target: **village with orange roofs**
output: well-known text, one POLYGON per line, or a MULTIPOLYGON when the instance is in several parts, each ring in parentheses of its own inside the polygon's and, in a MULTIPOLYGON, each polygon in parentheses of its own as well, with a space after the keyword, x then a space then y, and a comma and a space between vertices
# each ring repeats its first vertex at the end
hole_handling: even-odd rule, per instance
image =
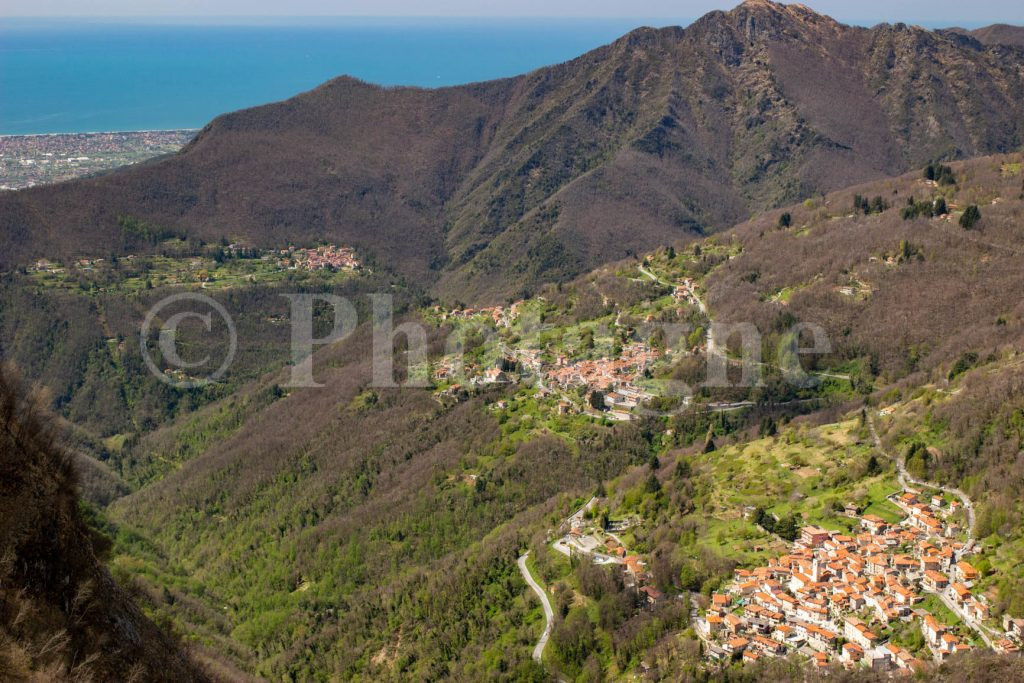
MULTIPOLYGON (((588 415, 592 418, 622 422, 638 419, 638 409, 657 395, 647 384, 657 363, 666 359, 665 352, 653 345, 650 338, 634 337, 623 343, 607 343, 602 352, 574 353, 563 344, 549 345, 543 348, 526 344, 499 344, 497 357, 482 365, 469 362, 455 354, 448 354, 436 361, 432 370, 432 381, 445 387, 438 393, 446 398, 486 385, 526 383, 536 387, 540 397, 556 398, 559 413, 588 415)), ((520 300, 504 306, 447 310, 435 305, 433 312, 439 323, 465 322, 486 324, 508 335, 523 314, 526 302, 520 300)), ((674 305, 706 310, 698 296, 694 280, 683 277, 675 284, 670 297, 674 305)), ((701 353, 706 345, 702 336, 691 347, 680 349, 684 353, 701 353)), ((603 332, 610 338, 623 329, 616 318, 603 332)))
POLYGON ((279 252, 282 267, 312 271, 324 269, 335 270, 351 270, 359 267, 360 263, 353 248, 328 244, 310 248, 300 248, 290 247, 279 252))
MULTIPOLYGON (((975 546, 968 532, 950 519, 962 504, 938 494, 925 499, 922 492, 906 489, 889 499, 907 515, 899 524, 891 524, 874 514, 860 517, 860 533, 849 535, 812 526, 804 527, 788 553, 754 569, 735 569, 733 581, 724 591, 712 594, 710 606, 696 624, 709 661, 730 661, 737 658, 749 661, 801 652, 824 668, 837 661, 850 668, 864 666, 876 670, 913 672, 925 663, 906 649, 878 635, 897 622, 910 623, 919 628, 931 657, 939 662, 956 653, 982 645, 1003 653, 1018 652, 1024 639, 1024 619, 1004 618, 1001 624, 991 624, 988 598, 972 590, 980 575, 970 561, 975 546), (946 625, 921 606, 932 595, 961 621, 957 628, 946 625)), ((854 506, 848 506, 847 514, 860 514, 854 506)))

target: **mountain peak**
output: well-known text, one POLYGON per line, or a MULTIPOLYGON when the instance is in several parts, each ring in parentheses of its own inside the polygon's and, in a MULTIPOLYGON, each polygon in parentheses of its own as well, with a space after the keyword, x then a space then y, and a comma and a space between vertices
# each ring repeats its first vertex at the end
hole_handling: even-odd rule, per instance
POLYGON ((718 35, 719 43, 728 33, 748 43, 752 43, 762 40, 778 40, 798 37, 809 31, 837 31, 843 26, 830 17, 819 13, 803 4, 786 4, 765 0, 747 0, 728 11, 714 11, 701 18, 694 24, 718 35))
POLYGON ((771 0, 746 0, 728 13, 737 16, 751 16, 770 17, 782 21, 791 21, 799 23, 810 24, 826 23, 834 25, 839 23, 827 15, 822 14, 803 4, 797 3, 786 4, 775 2, 771 0))
POLYGON ((760 8, 776 11, 786 6, 782 3, 778 3, 771 0, 746 0, 736 7, 738 8, 747 8, 749 9, 760 8))
POLYGON ((800 14, 806 15, 825 16, 815 11, 806 5, 799 3, 782 3, 771 0, 745 0, 741 4, 736 6, 732 11, 744 10, 753 11, 764 11, 781 14, 799 15, 800 14))

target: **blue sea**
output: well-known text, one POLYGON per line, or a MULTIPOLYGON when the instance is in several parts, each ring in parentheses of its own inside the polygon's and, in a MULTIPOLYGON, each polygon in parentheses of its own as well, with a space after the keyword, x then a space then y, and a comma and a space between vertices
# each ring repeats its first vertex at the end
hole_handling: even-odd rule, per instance
POLYGON ((274 24, 225 20, 202 23, 179 20, 152 24, 139 20, 45 20, 0 18, 0 134, 22 134, 198 128, 220 113, 286 98, 343 74, 386 85, 445 86, 514 75, 574 57, 613 40, 637 26, 685 24, 690 20, 628 20, 370 19, 342 18, 275 20, 274 24))

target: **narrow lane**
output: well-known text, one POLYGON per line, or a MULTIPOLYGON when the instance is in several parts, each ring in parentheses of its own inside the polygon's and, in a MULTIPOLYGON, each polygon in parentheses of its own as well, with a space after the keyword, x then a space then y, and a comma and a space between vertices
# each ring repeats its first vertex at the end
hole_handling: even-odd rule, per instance
POLYGON ((517 564, 526 582, 533 590, 541 601, 546 621, 544 630, 538 642, 533 651, 533 659, 538 662, 542 661, 542 656, 550 635, 553 625, 554 612, 545 592, 538 582, 532 576, 526 564, 529 551, 528 551, 518 558, 517 564))
POLYGON ((899 484, 906 488, 910 488, 909 484, 937 489, 955 496, 961 501, 967 513, 968 519, 968 546, 973 546, 976 517, 974 506, 967 494, 956 488, 944 486, 938 483, 919 480, 910 475, 906 470, 904 463, 897 457, 892 455, 885 451, 875 426, 874 417, 871 412, 867 410, 867 422, 877 451, 895 464, 897 468, 899 484))

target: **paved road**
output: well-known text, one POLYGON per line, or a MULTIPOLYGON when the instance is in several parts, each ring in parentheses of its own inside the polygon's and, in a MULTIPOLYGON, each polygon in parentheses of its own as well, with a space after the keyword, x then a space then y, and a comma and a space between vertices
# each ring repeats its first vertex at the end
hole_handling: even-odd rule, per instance
POLYGON ((868 411, 868 424, 876 449, 880 453, 894 462, 898 470, 898 480, 902 487, 909 488, 908 483, 923 487, 934 488, 953 495, 960 499, 967 513, 968 519, 968 546, 972 546, 974 542, 974 535, 976 516, 973 504, 969 497, 962 491, 956 488, 944 486, 934 482, 928 482, 916 479, 907 472, 901 459, 886 452, 883 447, 875 426, 873 415, 868 411))
POLYGON ((567 533, 574 526, 581 526, 585 513, 592 508, 597 503, 598 499, 595 495, 580 508, 563 521, 559 527, 559 533, 567 533))
MULTIPOLYGON (((709 329, 706 338, 708 355, 714 355, 727 356, 719 347, 718 341, 709 329)), ((674 287, 675 285, 660 278, 641 264, 638 268, 641 273, 650 279, 665 286, 674 287)), ((851 375, 819 371, 812 371, 808 373, 818 376, 851 381, 851 375)), ((694 289, 692 295, 701 313, 705 315, 713 325, 713 320, 709 317, 707 306, 694 289)), ((735 359, 726 357, 727 362, 733 364, 742 364, 744 359, 735 359)), ((762 362, 755 363, 763 367, 774 367, 762 362)))
MULTIPOLYGON (((975 510, 972 502, 964 492, 956 488, 948 487, 932 482, 921 481, 913 477, 906 471, 904 463, 900 459, 889 454, 883 449, 880 438, 876 429, 873 416, 868 412, 868 425, 877 450, 896 464, 899 474, 898 479, 902 487, 909 488, 908 484, 937 489, 951 494, 960 499, 968 515, 968 551, 974 543, 975 510)), ((969 617, 943 592, 932 592, 939 597, 941 601, 969 627, 976 632, 989 647, 995 649, 990 631, 987 626, 969 617)))
POLYGON ((989 636, 987 629, 984 625, 967 616, 944 592, 927 591, 939 597, 946 607, 962 620, 965 624, 979 635, 989 648, 995 649, 993 640, 989 636))
MULTIPOLYGON (((674 289, 677 285, 673 283, 663 280, 647 269, 642 264, 638 268, 641 273, 657 283, 674 289)), ((694 289, 691 293, 697 306, 701 312, 706 316, 708 315, 706 306, 702 299, 697 294, 694 289)))
POLYGON ((541 601, 545 616, 546 624, 543 632, 538 642, 533 651, 533 659, 539 663, 542 659, 542 655, 550 635, 553 625, 554 612, 545 592, 541 586, 535 581, 526 565, 526 560, 530 552, 528 551, 519 557, 517 563, 520 570, 527 583, 537 595, 541 601))

